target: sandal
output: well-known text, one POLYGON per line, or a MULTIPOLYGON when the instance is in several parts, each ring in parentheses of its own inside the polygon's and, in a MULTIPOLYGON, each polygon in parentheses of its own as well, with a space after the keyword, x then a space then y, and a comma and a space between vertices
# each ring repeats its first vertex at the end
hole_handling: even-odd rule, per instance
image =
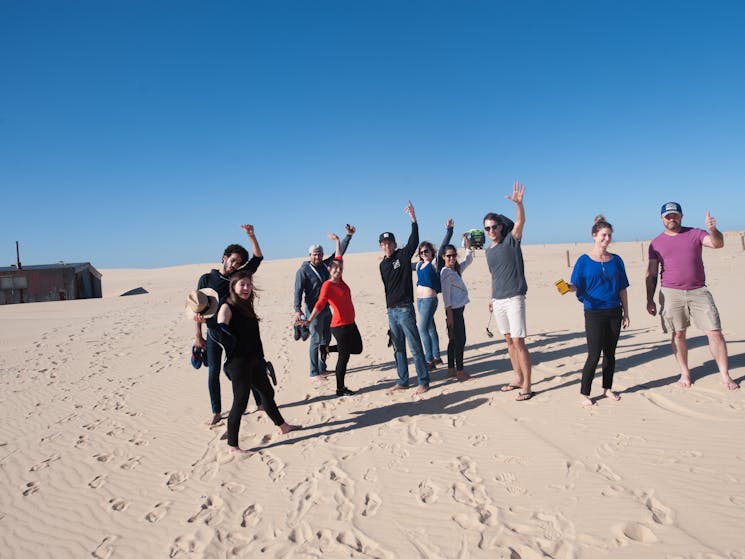
POLYGON ((535 394, 533 391, 525 393, 519 392, 518 397, 517 395, 516 401, 526 401, 531 399, 535 394))

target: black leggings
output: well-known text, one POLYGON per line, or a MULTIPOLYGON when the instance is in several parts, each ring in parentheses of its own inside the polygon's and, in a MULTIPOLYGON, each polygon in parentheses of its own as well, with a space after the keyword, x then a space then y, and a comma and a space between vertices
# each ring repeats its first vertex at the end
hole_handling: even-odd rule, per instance
POLYGON ((237 447, 241 419, 247 407, 250 392, 252 389, 260 394, 263 407, 267 414, 275 425, 280 426, 285 422, 277 407, 274 397, 274 391, 270 383, 266 370, 265 363, 262 359, 255 358, 236 357, 225 366, 226 371, 230 374, 233 391, 233 403, 229 413, 227 429, 228 435, 228 445, 237 447))
POLYGON ((611 389, 615 367, 615 352, 620 333, 622 321, 622 307, 610 309, 585 309, 585 321, 588 355, 582 372, 581 389, 581 395, 590 396, 592 382, 601 352, 603 353, 602 370, 603 379, 602 383, 603 389, 611 389))
POLYGON ((332 333, 337 342, 338 357, 335 371, 337 391, 342 391, 345 387, 344 378, 346 373, 347 365, 351 354, 360 354, 363 349, 363 345, 360 333, 355 323, 330 328, 332 333))
POLYGON ((453 325, 448 330, 447 364, 448 368, 454 368, 458 371, 462 371, 464 367, 464 350, 466 342, 466 334, 464 318, 464 311, 465 307, 452 308, 453 325))

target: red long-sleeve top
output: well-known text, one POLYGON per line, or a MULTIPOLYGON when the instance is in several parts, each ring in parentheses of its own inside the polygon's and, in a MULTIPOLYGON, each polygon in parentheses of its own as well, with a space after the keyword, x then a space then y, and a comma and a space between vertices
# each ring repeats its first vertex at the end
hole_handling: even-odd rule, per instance
POLYGON ((336 327, 351 324, 355 321, 355 312, 351 296, 351 291, 349 287, 343 280, 338 283, 327 280, 322 285, 319 298, 314 308, 319 311, 323 310, 327 303, 331 306, 333 314, 332 318, 331 327, 336 327))

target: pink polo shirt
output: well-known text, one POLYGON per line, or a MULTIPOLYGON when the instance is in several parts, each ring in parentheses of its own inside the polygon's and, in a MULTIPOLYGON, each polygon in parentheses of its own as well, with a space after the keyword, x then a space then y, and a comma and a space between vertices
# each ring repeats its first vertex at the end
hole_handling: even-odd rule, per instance
POLYGON ((683 227, 677 235, 660 234, 650 243, 648 255, 650 260, 655 259, 660 262, 661 270, 661 283, 662 287, 684 290, 698 289, 705 286, 705 272, 702 258, 703 240, 709 233, 703 229, 683 227))

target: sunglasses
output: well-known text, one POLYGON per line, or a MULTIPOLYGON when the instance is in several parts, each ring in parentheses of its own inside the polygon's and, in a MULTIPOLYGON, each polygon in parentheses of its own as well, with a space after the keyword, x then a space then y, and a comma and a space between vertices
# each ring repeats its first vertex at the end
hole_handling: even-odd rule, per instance
POLYGON ((498 225, 495 225, 491 226, 484 226, 484 230, 487 232, 491 231, 492 230, 497 231, 497 230, 499 226, 498 225))
POLYGON ((425 248, 426 249, 422 249, 419 253, 420 255, 425 254, 429 254, 430 252, 430 250, 425 248))
POLYGON ((445 254, 444 257, 447 258, 456 258, 457 256, 456 252, 451 254, 445 254))

